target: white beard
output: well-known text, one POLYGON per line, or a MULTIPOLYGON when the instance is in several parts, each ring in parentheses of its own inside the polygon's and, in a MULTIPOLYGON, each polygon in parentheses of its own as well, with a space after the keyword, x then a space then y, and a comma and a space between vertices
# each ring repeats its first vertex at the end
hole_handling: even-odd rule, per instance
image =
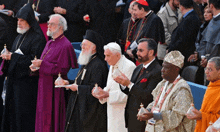
POLYGON ((19 34, 23 34, 27 32, 30 28, 20 29, 22 28, 17 27, 17 31, 19 34))
POLYGON ((88 51, 88 53, 83 53, 83 49, 78 58, 78 63, 81 65, 86 65, 89 61, 92 55, 92 50, 88 51))
POLYGON ((53 38, 53 35, 58 32, 59 32, 59 27, 57 27, 57 29, 53 32, 52 32, 48 30, 47 31, 46 33, 48 34, 46 35, 53 38))

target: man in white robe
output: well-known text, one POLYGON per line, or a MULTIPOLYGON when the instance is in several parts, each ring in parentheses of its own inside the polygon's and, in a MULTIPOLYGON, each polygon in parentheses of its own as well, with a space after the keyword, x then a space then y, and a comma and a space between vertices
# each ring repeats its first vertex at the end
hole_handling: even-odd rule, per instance
POLYGON ((107 102, 107 106, 108 126, 108 132, 127 132, 125 125, 124 113, 127 100, 127 95, 122 92, 118 83, 113 80, 117 75, 120 75, 120 73, 123 73, 130 79, 134 69, 136 68, 135 64, 131 61, 126 58, 125 56, 121 54, 121 50, 120 46, 116 43, 112 42, 104 46, 105 61, 110 65, 110 69, 108 75, 107 86, 102 90, 99 86, 98 89, 98 94, 95 93, 93 88, 93 96, 99 99, 100 103, 103 104, 107 102))

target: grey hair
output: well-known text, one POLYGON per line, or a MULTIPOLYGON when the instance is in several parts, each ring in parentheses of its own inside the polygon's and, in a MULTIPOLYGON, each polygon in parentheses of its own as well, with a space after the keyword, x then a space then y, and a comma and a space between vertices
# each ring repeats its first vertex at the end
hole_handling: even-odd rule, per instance
POLYGON ((220 69, 220 57, 213 57, 207 62, 214 62, 215 63, 215 67, 217 71, 218 70, 220 69))
POLYGON ((49 16, 50 20, 52 17, 59 17, 59 26, 60 24, 63 28, 63 31, 66 31, 67 29, 67 21, 66 20, 62 15, 58 14, 53 14, 49 16))
POLYGON ((107 45, 104 46, 104 50, 110 49, 109 50, 114 54, 119 53, 121 56, 121 51, 116 49, 116 48, 111 47, 107 45))

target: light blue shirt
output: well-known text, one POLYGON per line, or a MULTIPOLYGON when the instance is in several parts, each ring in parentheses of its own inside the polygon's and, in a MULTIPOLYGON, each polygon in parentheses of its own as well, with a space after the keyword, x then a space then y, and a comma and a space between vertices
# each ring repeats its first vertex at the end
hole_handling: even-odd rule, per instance
POLYGON ((183 17, 184 18, 190 13, 195 9, 193 9, 189 11, 184 14, 183 17))

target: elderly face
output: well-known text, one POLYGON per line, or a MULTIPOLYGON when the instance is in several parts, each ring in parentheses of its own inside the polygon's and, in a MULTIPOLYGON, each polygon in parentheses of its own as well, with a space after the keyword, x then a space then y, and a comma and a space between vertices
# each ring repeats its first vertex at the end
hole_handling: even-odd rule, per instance
POLYGON ((208 8, 206 9, 205 9, 204 13, 204 17, 205 21, 210 21, 213 17, 213 15, 210 9, 208 8))
POLYGON ((48 24, 47 35, 52 37, 52 36, 61 30, 60 26, 61 27, 59 24, 59 17, 54 17, 50 18, 50 20, 48 22, 48 24))
POLYGON ((212 82, 216 81, 220 79, 220 70, 217 70, 215 66, 215 63, 213 62, 208 62, 208 63, 205 70, 206 78, 207 80, 212 82))
POLYGON ((95 44, 94 45, 91 41, 84 39, 81 44, 81 48, 83 53, 87 53, 92 50, 96 47, 95 44))
POLYGON ((107 48, 104 52, 105 57, 105 61, 110 65, 114 65, 118 62, 120 54, 119 56, 119 53, 113 53, 108 49, 107 48))
POLYGON ((173 80, 179 72, 178 67, 169 63, 165 61, 164 61, 162 65, 161 74, 162 78, 168 81, 173 80))
POLYGON ((27 31, 30 27, 30 26, 27 21, 21 18, 18 18, 17 25, 17 29, 19 33, 23 33, 27 31))

